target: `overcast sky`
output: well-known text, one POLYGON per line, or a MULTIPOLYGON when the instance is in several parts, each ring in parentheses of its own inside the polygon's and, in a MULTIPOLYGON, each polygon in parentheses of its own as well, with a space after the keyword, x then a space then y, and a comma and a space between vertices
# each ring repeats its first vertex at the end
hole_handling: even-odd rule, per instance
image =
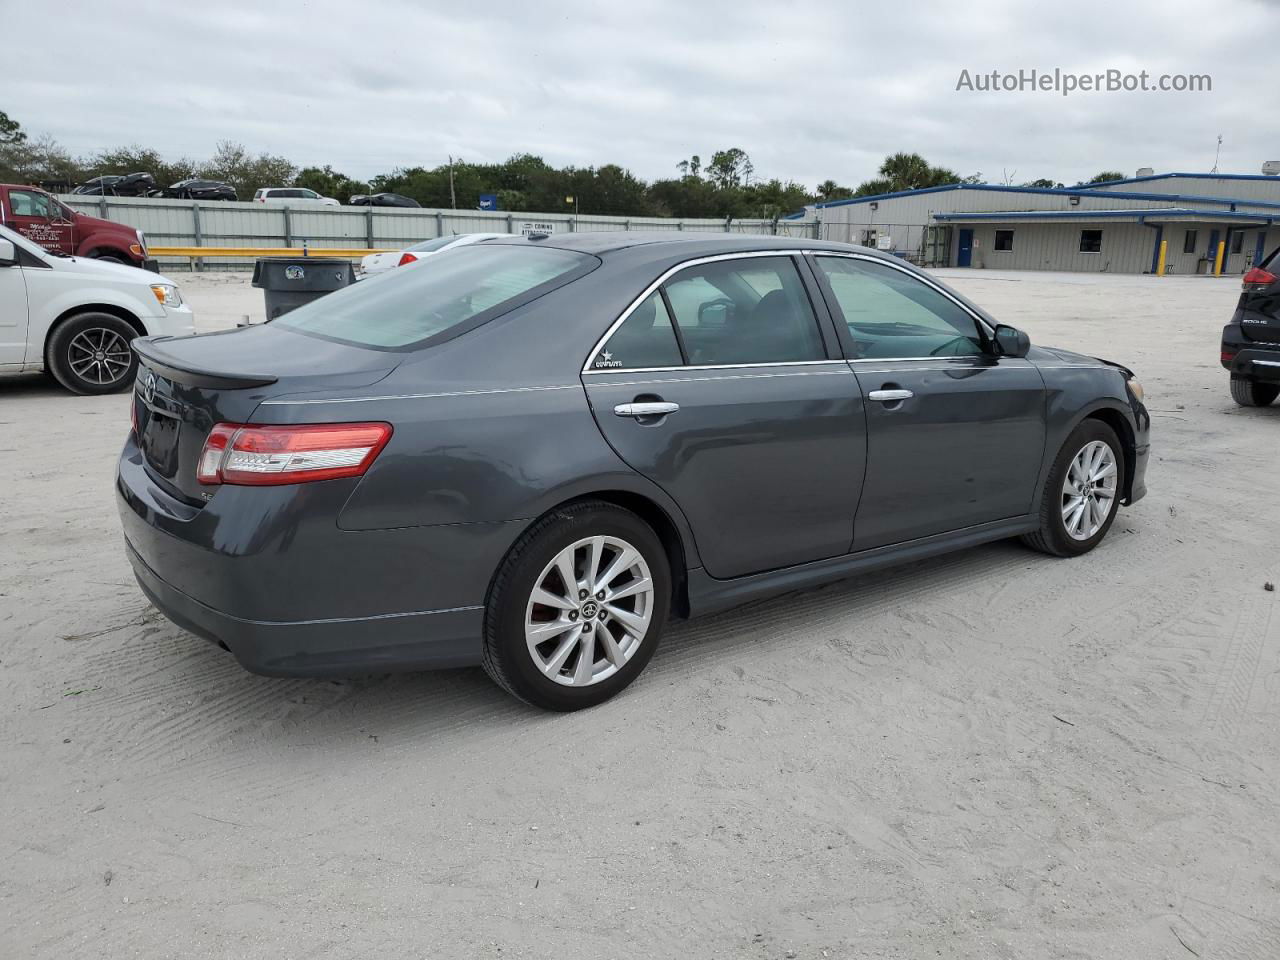
POLYGON ((691 2, 393 2, 184 2, 57 3, 0 0, 6 38, 0 106, 32 133, 49 133, 76 154, 136 142, 173 156, 208 157, 220 138, 363 178, 398 166, 441 164, 449 156, 497 162, 518 151, 536 152, 555 165, 618 163, 647 179, 674 176, 679 159, 735 145, 749 152, 758 176, 794 179, 810 187, 829 177, 849 186, 872 176, 885 153, 908 149, 964 175, 980 172, 991 183, 1049 177, 1071 183, 1102 170, 1208 171, 1221 133, 1223 172, 1256 173, 1264 160, 1280 158, 1272 48, 1280 30, 1280 10, 1261 1, 1013 3, 691 2), (1080 73, 1118 70, 1212 75, 1211 93, 975 93, 955 90, 960 73, 1055 68, 1080 73))

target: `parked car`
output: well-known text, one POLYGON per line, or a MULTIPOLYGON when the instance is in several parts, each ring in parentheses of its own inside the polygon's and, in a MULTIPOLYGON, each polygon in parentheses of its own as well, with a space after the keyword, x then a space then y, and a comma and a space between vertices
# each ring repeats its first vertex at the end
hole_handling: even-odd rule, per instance
POLYGON ((90 179, 75 189, 72 194, 102 196, 126 196, 130 197, 151 196, 158 193, 154 177, 145 171, 126 175, 108 175, 90 179))
POLYGON ((1237 404, 1249 407, 1270 405, 1280 394, 1280 276, 1280 248, 1259 264, 1246 272, 1242 279, 1242 291, 1231 320, 1223 329, 1221 347, 1221 363, 1230 373, 1230 394, 1237 404))
POLYGON ((48 371, 66 388, 79 394, 100 394, 127 389, 133 382, 138 358, 129 345, 135 337, 147 335, 183 336, 194 333, 193 313, 183 302, 177 284, 167 278, 131 267, 97 260, 56 256, 14 231, 0 225, 0 375, 48 371))
POLYGON ((1103 541, 1122 504, 1144 496, 1150 420, 1133 373, 1117 364, 1029 343, 1028 338, 898 258, 843 244, 786 238, 696 234, 584 233, 509 237, 437 254, 431 268, 398 270, 329 295, 273 321, 215 337, 142 339, 135 422, 118 463, 117 491, 128 556, 144 593, 175 622, 216 642, 256 673, 296 676, 481 664, 505 690, 542 707, 566 711, 599 703, 629 685, 651 657, 670 614, 687 616, 1013 535, 1054 556, 1080 556, 1103 541))
POLYGON ((421 242, 399 251, 366 255, 361 260, 358 270, 359 276, 363 278, 385 272, 399 266, 415 263, 432 255, 452 248, 510 235, 495 233, 477 233, 444 236, 421 242))
POLYGON ((304 188, 278 188, 261 188, 256 191, 253 198, 254 202, 299 205, 314 204, 332 206, 340 206, 339 201, 333 198, 323 196, 315 191, 304 188))
POLYGON ((373 206, 420 208, 420 204, 416 200, 399 194, 385 192, 371 195, 354 195, 350 197, 349 204, 360 206, 364 205, 373 206))
POLYGON ((202 179, 186 179, 172 185, 163 191, 163 195, 170 198, 222 201, 236 201, 238 197, 234 188, 229 184, 218 181, 202 179))
POLYGON ((143 233, 135 228, 75 211, 48 193, 34 187, 0 183, 0 222, 55 254, 83 257, 153 269, 156 261, 150 259, 143 233))

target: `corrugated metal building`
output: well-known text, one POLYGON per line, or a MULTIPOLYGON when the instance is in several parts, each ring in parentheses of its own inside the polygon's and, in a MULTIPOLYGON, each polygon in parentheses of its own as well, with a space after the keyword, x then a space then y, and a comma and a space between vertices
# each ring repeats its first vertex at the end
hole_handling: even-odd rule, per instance
POLYGON ((1212 271, 1219 242, 1225 242, 1222 272, 1240 274, 1280 244, 1280 176, 1169 173, 1066 189, 960 184, 828 202, 804 211, 820 218, 823 238, 888 249, 914 262, 932 266, 1135 273, 1155 272, 1161 241, 1167 242, 1166 273, 1182 274, 1212 271))

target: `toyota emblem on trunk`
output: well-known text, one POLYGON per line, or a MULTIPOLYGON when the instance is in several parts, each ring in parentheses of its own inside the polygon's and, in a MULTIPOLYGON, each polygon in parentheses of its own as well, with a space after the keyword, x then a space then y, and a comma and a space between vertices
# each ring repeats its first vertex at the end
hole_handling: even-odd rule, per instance
POLYGON ((143 392, 142 390, 143 399, 149 404, 153 402, 156 383, 156 377, 154 372, 148 372, 143 384, 143 392))

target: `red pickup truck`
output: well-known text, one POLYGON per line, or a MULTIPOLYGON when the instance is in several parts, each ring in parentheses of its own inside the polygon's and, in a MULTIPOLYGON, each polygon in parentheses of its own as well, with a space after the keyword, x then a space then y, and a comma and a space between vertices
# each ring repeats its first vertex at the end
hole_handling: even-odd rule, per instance
POLYGON ((144 236, 140 230, 107 220, 88 216, 73 210, 45 191, 31 186, 0 184, 0 222, 54 253, 92 258, 155 270, 155 261, 149 259, 144 236))

